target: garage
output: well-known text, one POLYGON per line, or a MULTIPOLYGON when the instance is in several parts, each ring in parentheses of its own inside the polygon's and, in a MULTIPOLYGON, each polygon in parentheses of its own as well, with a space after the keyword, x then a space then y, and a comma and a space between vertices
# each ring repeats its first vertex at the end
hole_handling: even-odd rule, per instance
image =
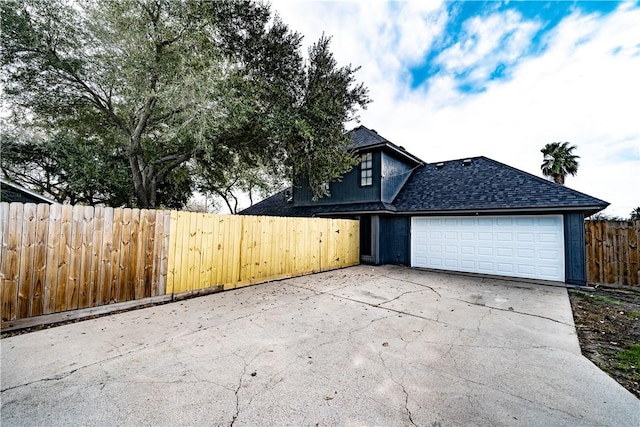
POLYGON ((507 216, 411 217, 411 266, 416 267, 526 278, 565 282, 564 228, 562 215, 507 216))

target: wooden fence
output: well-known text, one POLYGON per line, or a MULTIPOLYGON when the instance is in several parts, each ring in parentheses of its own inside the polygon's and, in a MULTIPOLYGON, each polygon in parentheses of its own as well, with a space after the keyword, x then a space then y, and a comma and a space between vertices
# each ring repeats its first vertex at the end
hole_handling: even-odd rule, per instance
POLYGON ((313 218, 285 218, 217 215, 197 213, 42 204, 2 203, 0 207, 0 293, 2 322, 159 296, 178 294, 204 289, 220 290, 358 264, 359 260, 359 226, 357 221, 313 218))
POLYGON ((640 239, 640 221, 604 221, 600 220, 594 221, 585 221, 585 232, 587 263, 587 279, 589 283, 600 284, 615 284, 631 286, 640 286, 640 252, 638 246, 640 239))

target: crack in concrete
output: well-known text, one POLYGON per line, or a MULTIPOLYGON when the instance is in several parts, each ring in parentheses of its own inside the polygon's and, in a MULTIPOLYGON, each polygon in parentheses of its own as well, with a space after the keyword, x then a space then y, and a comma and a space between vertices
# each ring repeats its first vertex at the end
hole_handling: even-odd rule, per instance
POLYGON ((246 372, 247 365, 245 361, 245 365, 243 366, 243 370, 240 376, 237 388, 235 390, 236 407, 236 411, 232 418, 232 419, 230 423, 230 427, 232 427, 234 424, 240 413, 240 403, 238 394, 242 385, 242 381, 244 376, 246 372))
POLYGON ((417 285, 428 289, 435 293, 438 297, 442 297, 441 294, 432 287, 425 284, 405 279, 393 277, 385 275, 380 275, 380 277, 384 277, 393 280, 400 281, 417 285))
POLYGON ((548 317, 530 313, 523 312, 512 309, 505 309, 501 308, 473 302, 462 299, 456 298, 449 298, 451 299, 462 302, 472 305, 481 307, 485 307, 491 309, 505 312, 519 314, 538 318, 551 321, 557 323, 572 327, 575 326, 570 324, 548 317))
POLYGON ((369 323, 363 326, 349 330, 348 335, 349 336, 348 340, 352 340, 352 334, 368 328, 374 323, 378 321, 387 319, 392 317, 395 315, 390 314, 386 316, 384 316, 370 320, 369 323))
POLYGON ((430 368, 446 376, 452 377, 485 388, 525 401, 534 405, 541 405, 549 410, 559 412, 569 416, 573 418, 577 418, 581 420, 585 420, 583 416, 579 414, 573 414, 565 410, 547 405, 545 405, 541 402, 532 400, 520 395, 488 383, 481 382, 452 372, 461 372, 457 369, 454 371, 440 369, 436 367, 430 367, 430 368))
POLYGON ((477 334, 480 334, 480 329, 482 321, 484 320, 486 316, 491 315, 492 308, 489 307, 489 311, 481 316, 478 320, 478 322, 476 328, 477 334))
POLYGON ((2 389, 0 393, 20 388, 29 386, 34 384, 47 382, 50 381, 56 381, 64 379, 79 371, 80 370, 106 362, 116 359, 127 354, 131 353, 136 350, 131 350, 129 352, 98 361, 87 365, 81 366, 72 370, 56 374, 52 376, 31 381, 23 384, 19 384, 2 389))
POLYGON ((393 298, 380 303, 378 304, 381 305, 386 304, 390 302, 394 301, 400 298, 405 295, 409 294, 420 293, 425 291, 423 290, 417 290, 415 291, 408 291, 404 292, 397 296, 393 298))
POLYGON ((413 416, 408 406, 409 400, 409 395, 405 387, 402 383, 395 379, 392 372, 386 363, 382 355, 381 351, 378 351, 378 355, 380 359, 383 366, 388 374, 389 378, 397 385, 401 388, 405 396, 404 405, 405 412, 409 420, 412 425, 417 427, 417 424, 413 421, 413 416))

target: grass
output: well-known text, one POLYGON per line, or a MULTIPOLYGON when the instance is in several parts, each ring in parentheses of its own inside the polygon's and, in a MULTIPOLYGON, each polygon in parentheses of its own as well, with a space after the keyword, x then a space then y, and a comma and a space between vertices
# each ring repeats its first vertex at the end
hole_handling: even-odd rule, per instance
MULTIPOLYGON (((572 293, 576 295, 580 295, 586 298, 588 298, 592 300, 604 302, 606 303, 620 305, 621 301, 615 298, 609 296, 603 295, 595 295, 587 292, 581 291, 569 291, 572 293)), ((640 313, 637 314, 640 315, 640 313)))
POLYGON ((636 319, 640 319, 640 312, 633 311, 628 313, 628 317, 636 319))
POLYGON ((615 356, 618 361, 616 368, 624 371, 631 372, 635 372, 632 376, 636 379, 640 379, 640 344, 638 343, 632 345, 628 348, 620 352, 615 356))

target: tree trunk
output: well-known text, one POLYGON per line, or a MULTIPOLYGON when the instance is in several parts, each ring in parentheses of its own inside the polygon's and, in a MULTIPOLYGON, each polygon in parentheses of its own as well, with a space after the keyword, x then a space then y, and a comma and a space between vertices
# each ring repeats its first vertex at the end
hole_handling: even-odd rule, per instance
POLYGON ((132 174, 132 178, 136 197, 139 207, 143 209, 153 209, 155 204, 151 202, 151 199, 148 186, 149 182, 145 182, 144 171, 140 169, 141 165, 137 156, 135 153, 130 153, 128 157, 129 159, 129 163, 132 174))

